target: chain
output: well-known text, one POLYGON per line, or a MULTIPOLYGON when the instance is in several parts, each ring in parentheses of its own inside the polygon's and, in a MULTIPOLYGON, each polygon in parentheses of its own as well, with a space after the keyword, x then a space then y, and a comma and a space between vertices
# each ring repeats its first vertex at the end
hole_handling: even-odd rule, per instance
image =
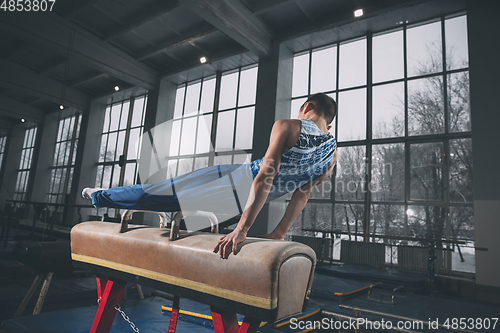
POLYGON ((117 305, 115 304, 114 306, 115 310, 119 312, 122 316, 124 320, 128 322, 130 326, 134 331, 134 332, 139 333, 139 327, 138 329, 135 325, 129 318, 121 308, 119 304, 117 305))

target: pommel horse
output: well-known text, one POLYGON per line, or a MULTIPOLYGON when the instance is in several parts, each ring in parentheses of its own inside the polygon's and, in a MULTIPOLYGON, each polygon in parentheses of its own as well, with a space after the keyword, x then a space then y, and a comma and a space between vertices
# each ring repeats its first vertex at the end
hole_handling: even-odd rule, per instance
MULTIPOLYGON (((103 222, 84 222, 73 227, 71 231, 71 254, 75 266, 89 269, 97 273, 97 279, 99 306, 90 332, 104 333, 110 331, 116 312, 115 308, 120 302, 128 281, 160 290, 175 295, 168 329, 169 333, 175 333, 179 309, 179 296, 210 305, 215 333, 245 333, 256 332, 262 320, 271 323, 301 313, 305 307, 310 292, 316 260, 314 251, 301 243, 254 238, 249 237, 238 246, 237 255, 230 254, 227 259, 222 259, 212 251, 221 236, 217 233, 217 219, 213 213, 203 212, 183 212, 184 216, 195 215, 208 217, 212 224, 212 233, 178 231, 178 226, 183 214, 179 213, 175 216, 170 229, 162 227, 158 228, 141 225, 128 225, 129 217, 133 211, 125 211, 120 224, 103 222), (243 314, 245 318, 240 327, 235 313, 243 314)), ((165 214, 160 213, 160 226, 165 226, 165 214)))

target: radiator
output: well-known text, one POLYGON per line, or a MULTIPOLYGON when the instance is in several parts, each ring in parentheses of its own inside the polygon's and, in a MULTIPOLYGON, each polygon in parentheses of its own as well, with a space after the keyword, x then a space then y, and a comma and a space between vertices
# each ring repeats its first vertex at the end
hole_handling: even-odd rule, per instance
POLYGON ((330 260, 330 255, 331 239, 327 238, 320 238, 304 236, 292 235, 292 241, 294 241, 307 245, 313 249, 316 255, 319 264, 322 260, 330 260))
MULTIPOLYGON (((398 252, 398 269, 425 272, 427 272, 428 268, 428 253, 429 249, 427 247, 407 246, 401 245, 397 246, 398 252)), ((452 259, 451 250, 445 249, 436 249, 435 254, 436 258, 435 263, 435 272, 443 274, 451 274, 452 268, 452 259)))
POLYGON ((385 266, 385 245, 381 243, 363 242, 358 242, 343 240, 341 242, 340 261, 347 263, 361 264, 365 265, 376 266, 385 266))

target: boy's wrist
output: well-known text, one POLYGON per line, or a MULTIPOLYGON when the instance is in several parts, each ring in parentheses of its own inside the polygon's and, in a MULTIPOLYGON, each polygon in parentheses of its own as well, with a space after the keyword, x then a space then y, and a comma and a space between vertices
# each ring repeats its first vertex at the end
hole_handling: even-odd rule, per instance
POLYGON ((242 226, 238 226, 234 229, 237 230, 245 234, 247 234, 249 229, 250 228, 240 227, 242 226))

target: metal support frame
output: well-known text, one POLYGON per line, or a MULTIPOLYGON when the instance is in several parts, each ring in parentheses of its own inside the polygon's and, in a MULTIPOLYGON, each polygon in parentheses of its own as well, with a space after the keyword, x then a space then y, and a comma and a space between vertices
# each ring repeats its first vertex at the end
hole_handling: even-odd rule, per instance
MULTIPOLYGON (((210 306, 213 324, 215 333, 253 333, 257 332, 261 321, 257 319, 245 317, 240 327, 236 314, 236 313, 210 306)), ((179 314, 181 312, 179 304, 180 299, 179 296, 174 296, 169 323, 168 333, 175 333, 179 314)))
POLYGON ((214 328, 214 333, 253 333, 257 332, 260 324, 260 320, 252 318, 245 317, 240 327, 235 313, 217 308, 211 306, 211 311, 214 328))
POLYGON ((168 333, 175 333, 180 308, 179 303, 180 299, 179 296, 174 296, 174 297, 171 314, 169 324, 168 333))
POLYGON ((35 291, 39 285, 43 278, 44 282, 43 284, 38 298, 33 312, 33 315, 39 314, 41 311, 53 276, 53 272, 46 273, 39 273, 35 278, 32 284, 12 318, 16 318, 21 316, 32 297, 35 291))
POLYGON ((99 306, 91 328, 90 333, 106 333, 110 331, 116 312, 115 305, 119 304, 125 291, 127 282, 122 280, 112 278, 102 275, 96 277, 97 282, 98 300, 99 306))

